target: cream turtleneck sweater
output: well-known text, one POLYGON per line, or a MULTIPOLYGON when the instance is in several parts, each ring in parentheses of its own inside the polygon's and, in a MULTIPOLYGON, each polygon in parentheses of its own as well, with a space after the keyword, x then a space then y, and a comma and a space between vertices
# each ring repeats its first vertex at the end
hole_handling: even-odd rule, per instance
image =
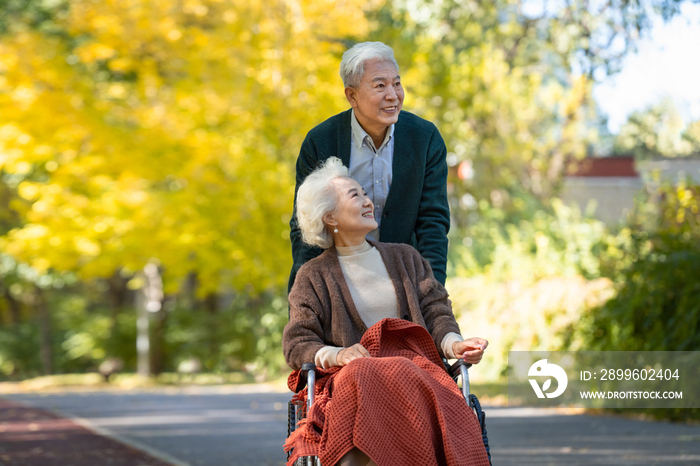
MULTIPOLYGON (((395 290, 389 276, 385 265, 378 250, 365 241, 361 245, 346 247, 336 247, 341 268, 356 308, 361 318, 368 328, 385 318, 400 318, 395 290)), ((316 353, 315 364, 323 368, 337 366, 337 355, 343 347, 325 346, 316 353)), ((464 340, 459 334, 452 332, 444 337, 440 347, 447 358, 454 358, 452 347, 453 343, 464 340)))

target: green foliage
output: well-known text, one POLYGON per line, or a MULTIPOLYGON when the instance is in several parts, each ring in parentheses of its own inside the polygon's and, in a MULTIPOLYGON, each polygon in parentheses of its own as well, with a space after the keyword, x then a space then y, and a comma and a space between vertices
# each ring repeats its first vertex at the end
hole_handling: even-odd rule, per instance
MULTIPOLYGON (((57 288, 47 288, 42 291, 42 299, 46 301, 52 310, 49 317, 50 338, 44 343, 50 345, 54 370, 58 372, 82 372, 96 369, 100 362, 107 357, 116 357, 132 365, 135 365, 135 312, 133 319, 128 313, 120 314, 116 320, 112 320, 112 311, 104 305, 90 301, 90 297, 100 300, 99 290, 89 284, 79 283, 73 286, 57 288)), ((42 344, 37 316, 26 321, 0 328, 0 377, 7 377, 13 379, 34 376, 45 372, 40 356, 42 344)))
POLYGON ((449 278, 447 286, 462 333, 471 336, 480 336, 489 340, 490 344, 483 361, 475 370, 473 376, 480 380, 499 381, 506 376, 509 351, 555 351, 584 349, 577 330, 582 319, 590 309, 603 303, 613 295, 612 281, 602 278, 587 280, 580 276, 559 277, 555 276, 534 280, 521 274, 520 278, 514 277, 508 280, 493 279, 488 274, 466 278, 449 278))
POLYGON ((587 279, 600 277, 609 260, 608 255, 616 252, 616 246, 624 241, 625 230, 618 236, 613 236, 602 222, 596 220, 589 215, 583 216, 576 207, 566 206, 560 199, 552 199, 550 209, 538 209, 520 219, 508 220, 502 210, 491 208, 487 202, 482 202, 477 209, 479 219, 473 226, 454 232, 452 241, 460 241, 464 247, 453 247, 451 253, 452 274, 462 277, 485 275, 494 280, 503 281, 518 279, 530 282, 549 277, 567 277, 579 275, 587 279))
POLYGON ((453 216, 458 227, 470 223, 470 206, 485 200, 510 214, 523 211, 516 201, 528 197, 545 205, 558 194, 565 165, 570 160, 584 157, 598 138, 597 117, 591 94, 593 80, 618 68, 621 58, 634 47, 634 42, 648 26, 651 15, 658 11, 668 17, 678 12, 678 1, 655 1, 642 4, 636 1, 570 1, 565 4, 499 0, 492 2, 467 2, 450 0, 438 3, 420 0, 388 2, 370 14, 373 39, 382 40, 395 47, 407 93, 405 107, 436 123, 446 141, 449 165, 467 167, 459 178, 453 177, 453 197, 458 200, 466 195, 476 202, 455 206, 453 216))
POLYGON ((641 229, 633 233, 630 247, 625 251, 629 265, 622 271, 616 296, 590 314, 587 326, 583 327, 592 349, 604 350, 657 351, 692 351, 700 348, 700 254, 700 187, 682 183, 677 187, 666 185, 651 194, 651 202, 646 204, 657 207, 650 213, 640 207, 635 221, 640 225, 653 225, 653 230, 641 229))
POLYGON ((201 361, 204 369, 215 373, 246 369, 259 377, 268 377, 278 374, 286 365, 280 351, 282 329, 287 321, 287 302, 271 293, 256 298, 237 295, 228 307, 214 312, 207 312, 175 306, 168 314, 168 331, 166 335, 166 370, 175 370, 181 361, 194 357, 201 361))
POLYGON ((481 335, 493 343, 485 357, 484 366, 477 371, 483 379, 494 381, 506 376, 508 351, 557 350, 581 350, 582 340, 578 332, 578 325, 590 309, 603 303, 613 295, 612 281, 602 276, 625 241, 626 229, 619 234, 612 234, 603 223, 579 212, 578 208, 564 205, 562 201, 554 198, 549 209, 535 208, 520 218, 506 215, 504 211, 491 208, 486 201, 479 204, 477 211, 480 219, 468 228, 455 232, 450 240, 462 242, 451 250, 451 278, 447 285, 461 328, 470 335, 481 335))
POLYGON ((614 140, 613 151, 618 154, 632 154, 638 159, 648 159, 656 157, 680 157, 700 153, 700 120, 686 125, 672 100, 669 98, 662 100, 659 104, 653 105, 645 110, 632 113, 614 140))
POLYGON ((22 323, 11 328, 0 328, 0 380, 13 377, 13 375, 24 378, 38 375, 43 373, 41 363, 38 357, 39 339, 38 330, 38 326, 28 323, 22 323))
MULTIPOLYGON (((151 315, 151 338, 154 349, 160 346, 159 371, 175 372, 182 361, 195 358, 201 362, 203 371, 218 373, 246 370, 258 378, 271 378, 287 368, 280 350, 282 329, 287 320, 287 304, 285 300, 270 293, 253 298, 238 293, 232 301, 211 306, 207 302, 166 301, 165 310, 151 315), (156 334, 160 320, 167 329, 162 338, 156 334)), ((108 285, 104 281, 95 280, 59 290, 46 290, 43 297, 51 304, 51 340, 54 370, 58 373, 79 373, 96 370, 101 362, 109 358, 118 358, 124 362, 123 372, 136 371, 136 311, 130 304, 118 310, 104 303, 103 296, 108 285)), ((44 370, 39 356, 41 344, 38 325, 31 321, 0 328, 0 379, 21 379, 40 375, 44 370)))
POLYGON ((65 15, 67 7, 67 2, 63 0, 0 0, 0 34, 4 34, 8 32, 26 27, 40 29, 48 32, 53 30, 54 23, 53 19, 57 16, 65 15))

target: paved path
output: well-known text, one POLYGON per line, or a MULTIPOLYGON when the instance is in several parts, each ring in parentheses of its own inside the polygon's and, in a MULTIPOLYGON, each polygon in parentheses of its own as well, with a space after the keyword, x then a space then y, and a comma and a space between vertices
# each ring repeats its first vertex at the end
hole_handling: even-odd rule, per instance
MULTIPOLYGON (((286 412, 287 394, 262 392, 260 387, 177 389, 142 392, 89 392, 79 393, 2 395, 6 398, 62 412, 88 420, 91 425, 104 429, 131 442, 164 452, 186 464, 196 466, 282 465, 284 455, 281 447, 286 434, 286 412)), ((585 415, 566 415, 559 412, 537 409, 487 408, 487 424, 494 465, 700 465, 700 427, 585 415)))
POLYGON ((492 448, 494 465, 678 465, 700 465, 700 426, 690 426, 659 422, 647 422, 607 416, 567 415, 559 412, 533 408, 486 408, 489 438, 492 448))
POLYGON ((99 435, 93 431, 72 420, 57 416, 47 411, 31 407, 12 401, 0 399, 0 466, 92 466, 96 465, 123 466, 172 466, 172 462, 159 458, 162 454, 154 456, 103 435, 99 435))

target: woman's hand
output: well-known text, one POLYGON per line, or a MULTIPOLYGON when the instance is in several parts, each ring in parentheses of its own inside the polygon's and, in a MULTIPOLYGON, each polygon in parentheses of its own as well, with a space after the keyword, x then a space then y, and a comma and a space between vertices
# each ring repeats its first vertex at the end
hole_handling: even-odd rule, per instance
POLYGON ((342 349, 343 350, 339 351, 336 357, 336 361, 339 366, 343 366, 347 364, 351 361, 358 358, 371 357, 369 353, 362 345, 358 343, 350 347, 342 349))
POLYGON ((456 358, 462 358, 466 362, 470 364, 478 364, 482 359, 484 351, 488 345, 488 341, 481 338, 473 337, 460 342, 453 343, 453 352, 456 358))

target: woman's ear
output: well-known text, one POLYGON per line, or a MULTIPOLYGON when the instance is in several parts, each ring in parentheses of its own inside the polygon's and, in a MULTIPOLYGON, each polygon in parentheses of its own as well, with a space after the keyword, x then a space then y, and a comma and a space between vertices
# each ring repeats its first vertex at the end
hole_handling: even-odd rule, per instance
POLYGON ((329 212, 327 212, 322 216, 322 221, 327 225, 332 227, 336 227, 337 226, 337 222, 334 217, 333 213, 329 212))

